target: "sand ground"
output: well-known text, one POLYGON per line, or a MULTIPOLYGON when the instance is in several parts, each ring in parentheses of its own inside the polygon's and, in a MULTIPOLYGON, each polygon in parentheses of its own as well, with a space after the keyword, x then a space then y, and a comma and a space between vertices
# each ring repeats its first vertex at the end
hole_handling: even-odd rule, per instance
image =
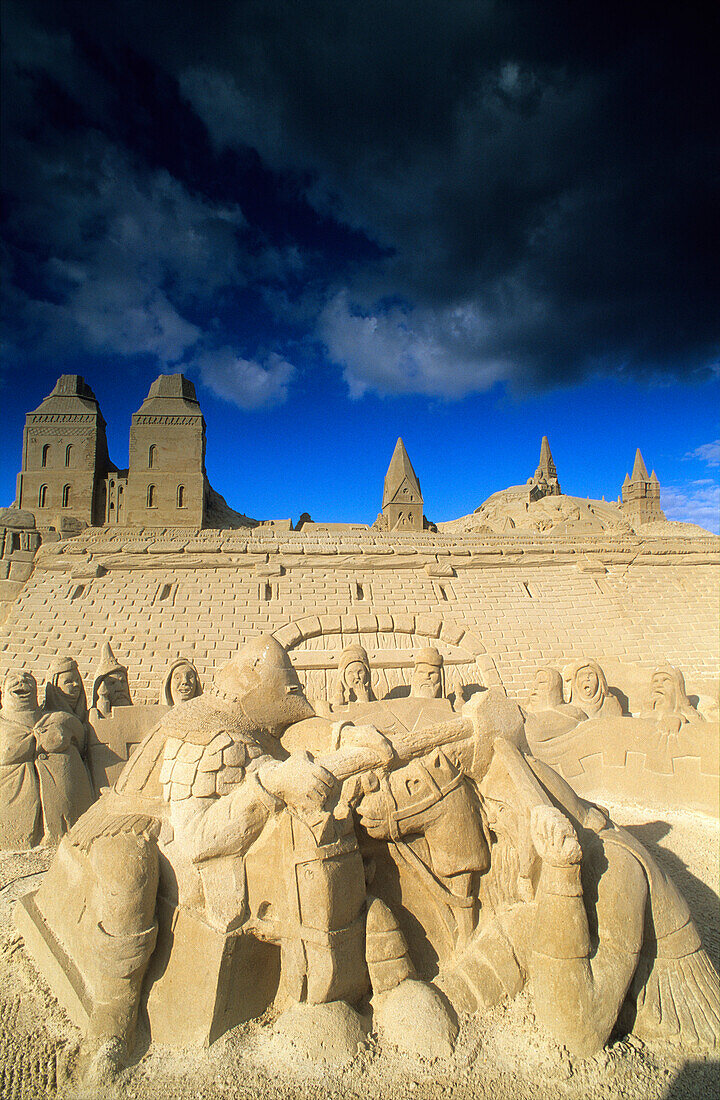
MULTIPOLYGON (((41 850, 31 853, 0 853, 0 1097, 5 1100, 45 1097, 71 1098, 114 1097, 135 1100, 277 1100, 287 1097, 315 1100, 439 1100, 450 1096, 459 1100, 662 1100, 703 1100, 720 1095, 720 1063, 717 1056, 682 1054, 668 1045, 645 1045, 632 1037, 617 1041, 590 1060, 575 1059, 541 1031, 535 1020, 528 991, 479 1019, 464 1019, 454 1057, 448 1062, 427 1062, 379 1049, 372 1039, 348 1067, 306 1062, 296 1048, 274 1035, 270 1016, 232 1030, 207 1049, 179 1052, 149 1042, 141 1029, 132 1065, 122 1072, 111 1092, 90 1092, 74 1087, 70 1078, 80 1036, 35 971, 13 927, 12 910, 16 898, 37 887, 53 853, 41 850)), ((610 806, 615 821, 631 828, 675 880, 688 899, 704 943, 717 968, 720 963, 720 919, 718 913, 718 823, 699 814, 650 811, 624 804, 610 806)))

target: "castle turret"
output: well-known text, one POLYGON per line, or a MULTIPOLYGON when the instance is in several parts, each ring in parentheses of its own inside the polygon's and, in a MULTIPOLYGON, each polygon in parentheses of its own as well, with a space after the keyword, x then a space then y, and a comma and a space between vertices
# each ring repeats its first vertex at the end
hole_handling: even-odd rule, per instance
POLYGON ((205 424, 193 384, 181 374, 161 375, 154 381, 142 406, 131 418, 125 523, 140 526, 179 526, 202 527, 205 515, 205 504, 208 492, 205 471, 205 424))
POLYGON ((398 438, 385 479, 381 513, 385 517, 388 530, 423 530, 423 500, 419 481, 408 456, 402 439, 398 438))
POLYGON ((543 436, 542 439, 539 463, 532 478, 528 480, 530 502, 537 500, 549 495, 561 495, 561 490, 557 476, 557 470, 551 453, 547 436, 543 436))
POLYGON ((633 523, 640 523, 656 520, 662 520, 666 518, 660 506, 660 485, 654 469, 649 477, 640 449, 637 448, 631 477, 627 473, 622 486, 620 507, 633 523))
POLYGON ((67 521, 75 520, 90 525, 102 525, 105 511, 104 484, 110 466, 107 447, 106 425, 94 393, 81 376, 71 373, 60 377, 52 391, 35 410, 27 414, 23 440, 22 468, 17 480, 17 506, 32 513, 39 528, 67 526, 67 521))

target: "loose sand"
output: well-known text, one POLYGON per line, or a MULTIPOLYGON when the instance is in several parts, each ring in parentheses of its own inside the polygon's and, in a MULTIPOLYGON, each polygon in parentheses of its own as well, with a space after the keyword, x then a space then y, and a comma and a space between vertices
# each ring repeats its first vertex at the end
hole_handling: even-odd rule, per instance
MULTIPOLYGON (((599 1055, 586 1061, 575 1059, 540 1031, 535 1020, 528 992, 479 1019, 463 1020, 456 1051, 450 1062, 425 1062, 378 1049, 371 1039, 346 1068, 307 1063, 295 1047, 273 1034, 271 1016, 232 1030, 206 1050, 178 1052, 149 1042, 142 1029, 132 1065, 122 1072, 111 1092, 97 1093, 74 1089, 68 1080, 80 1037, 35 971, 12 925, 12 906, 19 895, 36 888, 53 855, 48 851, 0 854, 0 1097, 4 1100, 39 1097, 126 1097, 130 1100, 171 1100, 175 1098, 249 1100, 294 1097, 310 1100, 438 1100, 448 1096, 463 1100, 590 1100, 661 1100, 687 1100, 720 1096, 720 1063, 716 1057, 680 1055, 672 1046, 645 1045, 631 1037, 613 1043, 599 1055)), ((720 961, 720 922, 718 918, 718 823, 700 815, 651 811, 626 804, 610 806, 615 821, 629 826, 673 877, 688 899, 705 946, 717 967, 720 961)))

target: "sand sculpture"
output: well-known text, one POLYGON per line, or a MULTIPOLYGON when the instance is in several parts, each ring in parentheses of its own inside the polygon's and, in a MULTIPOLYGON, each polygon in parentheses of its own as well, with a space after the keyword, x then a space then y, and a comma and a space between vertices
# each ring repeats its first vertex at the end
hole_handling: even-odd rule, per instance
POLYGON ((605 674, 596 661, 580 659, 570 663, 563 669, 564 696, 567 703, 578 707, 588 718, 618 716, 622 714, 622 707, 618 699, 609 692, 605 674))
POLYGON ((706 721, 691 703, 687 695, 684 677, 680 670, 667 664, 657 668, 652 674, 647 708, 643 716, 655 720, 667 735, 677 734, 685 724, 706 721))
POLYGON ((94 797, 93 787, 85 762, 87 743, 87 728, 82 719, 84 692, 74 661, 66 660, 55 663, 44 706, 38 704, 37 681, 27 670, 10 671, 3 679, 0 718, 0 848, 23 849, 58 840, 90 805, 94 797))
MULTIPOLYGON (((528 754, 523 713, 498 687, 479 692, 457 714, 426 679, 408 699, 354 702, 351 721, 315 717, 284 648, 271 636, 259 636, 241 648, 202 695, 174 705, 140 745, 112 790, 102 795, 63 839, 42 887, 18 904, 17 919, 29 951, 85 1036, 82 1066, 88 1078, 107 1073, 127 1057, 144 988, 152 1036, 177 1044, 210 1039, 274 1001, 276 1008, 302 1013, 306 1036, 336 1018, 363 1026, 354 1009, 370 1004, 378 1031, 409 1047, 426 1042, 450 1053, 459 1011, 481 1011, 530 982, 538 1016, 559 1041, 582 1056, 600 1049, 617 1023, 644 1036, 668 1035, 689 1046, 715 1043, 720 1015, 717 980, 681 895, 642 846, 598 807, 581 799, 555 771, 528 754), (444 923, 446 938, 430 968, 404 934, 403 917, 432 926, 434 911, 444 923), (399 900, 384 888, 381 854, 391 849, 416 886, 399 900), (422 1021, 422 1034, 398 1035, 392 1021, 410 1005, 422 1021), (282 747, 286 730, 295 744, 325 744, 316 754, 282 747), (202 972, 188 969, 201 956, 202 972)), ((416 663, 438 672, 438 660, 425 650, 416 663)), ((575 685, 592 662, 577 664, 569 683, 575 685)), ((598 686, 581 688, 597 704, 598 686)))
POLYGON ((101 661, 96 673, 93 688, 91 717, 94 722, 111 716, 114 708, 132 706, 132 701, 129 685, 127 668, 118 662, 109 643, 105 643, 102 650, 101 661))
POLYGON ((339 664, 335 696, 333 701, 336 706, 341 707, 353 702, 368 702, 374 698, 371 682, 371 671, 367 653, 362 646, 353 645, 346 648, 342 653, 339 664))
POLYGON ((443 698, 445 694, 445 688, 443 664, 443 657, 435 647, 426 647, 416 655, 410 690, 410 696, 424 698, 443 698))
POLYGON ((202 685, 196 667, 188 660, 180 656, 170 666, 161 686, 159 704, 171 707, 202 695, 202 685))

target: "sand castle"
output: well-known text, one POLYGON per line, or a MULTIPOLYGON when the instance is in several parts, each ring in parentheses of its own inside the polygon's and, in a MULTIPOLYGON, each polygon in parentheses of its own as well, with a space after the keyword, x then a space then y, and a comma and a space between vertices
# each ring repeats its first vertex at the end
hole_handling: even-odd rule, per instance
POLYGON ((308 1045, 327 1028, 342 1036, 350 1058, 370 1027, 386 1045, 450 1057, 460 1020, 530 989, 540 1024, 579 1058, 598 1052, 615 1029, 706 1051, 718 1041, 718 981, 681 894, 646 849, 596 802, 642 796, 644 804, 718 814, 716 593, 720 546, 707 532, 664 520, 657 482, 639 455, 616 504, 564 496, 546 437, 533 478, 492 496, 471 517, 434 526, 403 442, 398 440, 385 481, 380 515, 372 526, 254 521, 218 502, 204 470, 205 426, 192 384, 179 375, 158 378, 132 423, 129 470, 110 464, 98 402, 82 378, 65 375, 26 423, 17 505, 4 511, 1 746, 0 836, 6 849, 58 846, 43 883, 15 905, 26 951, 84 1036, 77 1073, 89 1082, 119 1070, 131 1053, 139 1010, 147 1013, 151 1040, 172 1045, 206 1043, 272 1007, 279 1027, 299 1027, 308 1045))

